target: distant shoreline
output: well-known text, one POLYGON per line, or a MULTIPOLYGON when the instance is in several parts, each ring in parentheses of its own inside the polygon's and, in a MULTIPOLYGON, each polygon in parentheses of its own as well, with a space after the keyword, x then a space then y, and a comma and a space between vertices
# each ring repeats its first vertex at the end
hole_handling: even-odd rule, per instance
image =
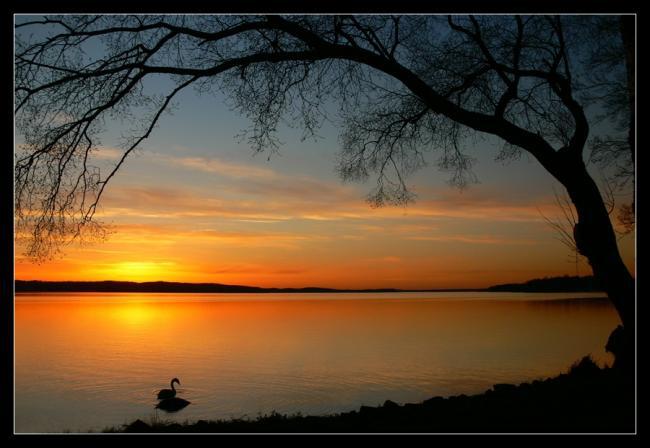
POLYGON ((268 288, 239 285, 230 285, 211 283, 144 282, 99 281, 95 282, 63 282, 31 281, 15 280, 15 293, 32 292, 144 292, 167 293, 369 293, 414 292, 486 292, 486 289, 400 289, 393 288, 359 289, 341 289, 318 287, 290 288, 268 288))
POLYGON ((424 292, 541 292, 552 293, 575 292, 603 292, 597 286, 593 277, 570 277, 566 276, 531 280, 525 283, 496 285, 485 288, 413 289, 382 288, 370 289, 340 289, 320 287, 286 288, 268 288, 240 285, 230 285, 215 283, 190 283, 157 281, 153 282, 99 281, 59 281, 15 280, 15 293, 42 292, 127 292, 178 293, 371 293, 424 292))

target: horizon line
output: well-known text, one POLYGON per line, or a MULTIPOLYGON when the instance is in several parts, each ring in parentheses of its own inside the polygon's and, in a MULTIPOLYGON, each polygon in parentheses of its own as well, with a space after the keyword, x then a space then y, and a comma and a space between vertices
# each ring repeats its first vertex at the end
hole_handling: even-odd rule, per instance
POLYGON ((137 285, 160 284, 189 285, 187 286, 214 286, 235 287, 268 290, 292 290, 315 289, 346 292, 381 291, 420 292, 445 291, 483 291, 493 286, 483 288, 425 288, 407 289, 391 287, 361 288, 338 288, 322 286, 318 286, 278 287, 270 287, 247 285, 212 282, 190 282, 159 280, 147 281, 117 280, 44 280, 34 279, 30 280, 18 279, 14 279, 14 286, 19 282, 32 282, 56 284, 68 283, 73 284, 121 283, 137 285))
MULTIPOLYGON (((578 284, 570 285, 558 285, 558 281, 587 281, 594 276, 566 276, 536 278, 520 283, 503 283, 480 288, 463 287, 459 288, 423 288, 407 289, 390 287, 372 288, 336 288, 320 286, 285 287, 268 287, 210 282, 202 282, 198 283, 160 280, 150 281, 112 280, 32 280, 14 279, 14 292, 18 292, 17 285, 23 292, 30 282, 33 286, 55 286, 57 291, 66 292, 78 292, 76 287, 96 287, 113 285, 117 290, 107 292, 147 292, 149 291, 119 291, 127 287, 144 288, 156 286, 166 289, 149 292, 203 292, 195 290, 201 288, 222 288, 226 291, 203 291, 208 292, 301 292, 309 291, 314 292, 485 292, 496 291, 519 290, 532 289, 539 292, 569 292, 577 290, 585 290, 592 291, 600 289, 578 284), (193 291, 172 290, 184 287, 195 289, 193 291), (246 291, 233 291, 237 289, 246 291)), ((89 289, 85 292, 94 292, 89 289)), ((97 292, 106 292, 108 291, 93 291, 97 292)))

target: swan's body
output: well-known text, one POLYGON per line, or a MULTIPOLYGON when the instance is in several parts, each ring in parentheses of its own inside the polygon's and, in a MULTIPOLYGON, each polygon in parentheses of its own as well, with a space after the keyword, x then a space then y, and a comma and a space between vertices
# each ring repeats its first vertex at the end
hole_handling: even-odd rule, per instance
POLYGON ((191 403, 184 399, 176 397, 171 398, 167 398, 160 401, 156 406, 157 409, 161 409, 167 412, 175 412, 185 407, 191 403))
POLYGON ((171 381, 170 386, 171 384, 171 389, 163 389, 159 391, 157 397, 159 400, 170 399, 174 398, 176 395, 176 391, 174 387, 174 383, 177 382, 180 386, 180 382, 177 378, 173 378, 171 381))

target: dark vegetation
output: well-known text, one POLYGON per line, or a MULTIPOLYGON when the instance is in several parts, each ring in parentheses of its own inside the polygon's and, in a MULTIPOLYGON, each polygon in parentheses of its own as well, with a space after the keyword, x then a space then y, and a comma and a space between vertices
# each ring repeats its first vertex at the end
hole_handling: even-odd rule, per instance
POLYGON ((45 281, 33 281, 15 280, 15 292, 124 292, 185 293, 326 293, 349 292, 377 292, 440 291, 481 291, 526 292, 580 292, 603 291, 598 286, 593 276, 587 277, 572 277, 566 276, 531 280, 522 284, 508 284, 492 286, 486 289, 441 289, 419 290, 404 290, 391 288, 373 289, 339 289, 316 287, 294 288, 264 288, 251 286, 229 285, 214 283, 187 283, 158 281, 154 282, 102 281, 90 281, 86 282, 68 281, 55 282, 45 281))
POLYGON ((549 277, 538 279, 533 279, 521 284, 504 284, 492 286, 486 289, 489 291, 517 292, 584 292, 601 291, 603 290, 593 276, 587 276, 583 277, 575 276, 564 276, 562 277, 549 277))
POLYGON ((154 282, 104 281, 63 281, 59 282, 39 281, 26 281, 16 280, 15 285, 16 292, 121 292, 196 293, 251 293, 274 292, 328 292, 333 290, 322 288, 282 289, 235 285, 229 285, 214 283, 187 283, 158 281, 154 282))
POLYGON ((214 283, 190 283, 157 281, 153 282, 105 281, 63 281, 59 282, 39 281, 29 281, 15 280, 15 292, 142 292, 165 293, 290 293, 294 292, 301 293, 358 292, 394 292, 398 289, 339 290, 328 288, 316 287, 294 288, 264 288, 251 286, 233 285, 214 283))
POLYGON ((148 423, 138 420, 118 428, 108 428, 105 432, 153 433, 180 432, 221 433, 326 433, 330 432, 377 433, 575 433, 633 433, 635 429, 635 393, 633 377, 620 368, 600 367, 588 356, 573 365, 569 371, 556 377, 518 385, 498 384, 482 394, 470 396, 435 397, 418 404, 398 404, 388 400, 380 407, 363 406, 358 410, 339 414, 322 416, 282 415, 274 412, 254 419, 242 419, 187 422, 183 424, 161 421, 148 423))

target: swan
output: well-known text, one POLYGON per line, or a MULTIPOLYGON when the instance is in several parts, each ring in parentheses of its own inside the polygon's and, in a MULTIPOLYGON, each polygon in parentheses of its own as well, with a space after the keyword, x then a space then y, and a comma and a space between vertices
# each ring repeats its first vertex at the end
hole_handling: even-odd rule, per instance
POLYGON ((176 389, 175 391, 174 384, 175 382, 179 384, 180 386, 181 382, 176 378, 171 379, 171 389, 163 389, 159 391, 157 397, 159 400, 162 399, 167 399, 174 398, 176 394, 176 389))

